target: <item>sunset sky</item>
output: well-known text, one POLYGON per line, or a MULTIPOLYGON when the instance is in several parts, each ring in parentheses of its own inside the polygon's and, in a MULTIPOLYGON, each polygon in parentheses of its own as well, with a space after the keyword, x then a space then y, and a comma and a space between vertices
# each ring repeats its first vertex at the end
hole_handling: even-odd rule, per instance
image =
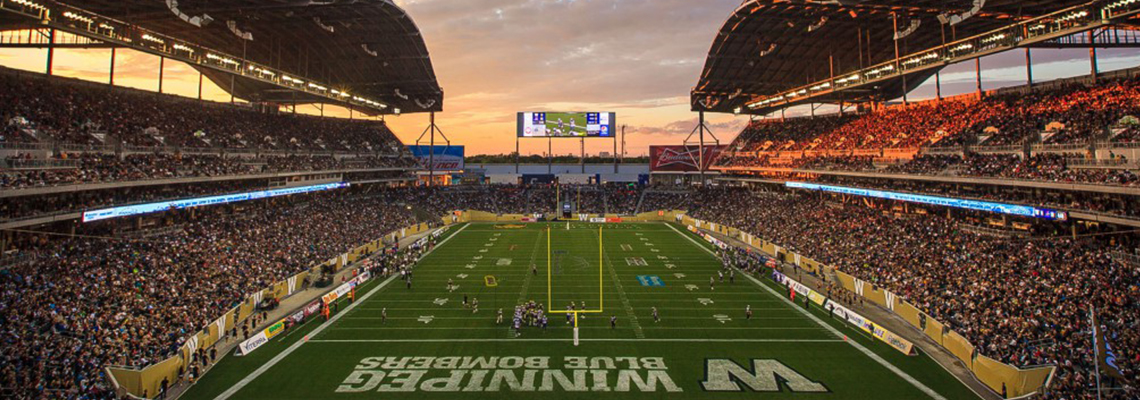
MULTIPOLYGON (((445 110, 436 120, 453 144, 467 145, 467 154, 504 153, 514 151, 517 111, 613 111, 620 125, 627 125, 627 155, 645 155, 648 144, 680 144, 696 125, 696 114, 689 111, 688 93, 696 83, 715 34, 740 0, 439 0, 396 0, 413 18, 423 32, 437 74, 445 91, 445 110)), ((109 50, 57 50, 54 71, 60 75, 107 82, 109 50)), ((1089 73, 1088 50, 1034 50, 1035 79, 1044 80, 1089 73)), ((158 57, 120 50, 116 67, 116 85, 157 90, 158 57)), ((985 89, 1024 84, 1024 56, 1020 51, 983 58, 985 89)), ((163 91, 196 97, 198 73, 188 66, 167 61, 163 91)), ((45 50, 0 50, 0 65, 42 72, 45 64, 45 50)), ((973 92, 973 63, 949 67, 943 74, 944 94, 973 92)), ((427 114, 388 117, 389 126, 407 143, 414 142, 427 124, 427 114)), ((1128 49, 1100 51, 1100 68, 1105 71, 1140 65, 1140 54, 1128 49)), ((713 131, 723 142, 729 142, 747 123, 748 117, 709 115, 713 131)), ((523 140, 522 153, 539 154, 546 152, 546 140, 523 140)), ((555 140, 555 154, 578 153, 578 140, 555 140)), ((611 151, 613 144, 608 140, 587 140, 587 152, 611 151)), ((227 102, 230 96, 209 84, 204 97, 227 102)), ((913 99, 931 98, 934 94, 931 82, 914 92, 913 99)), ((317 113, 315 106, 302 107, 298 111, 317 113)), ((802 108, 788 115, 807 114, 802 108)))

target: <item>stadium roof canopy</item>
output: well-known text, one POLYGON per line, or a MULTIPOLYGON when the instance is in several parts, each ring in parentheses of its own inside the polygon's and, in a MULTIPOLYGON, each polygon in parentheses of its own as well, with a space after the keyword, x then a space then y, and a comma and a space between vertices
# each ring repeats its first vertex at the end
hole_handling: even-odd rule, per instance
MULTIPOLYGON (((371 98, 389 106, 384 111, 410 113, 442 110, 443 94, 433 69, 423 37, 410 16, 390 0, 76 0, 64 2, 69 5, 179 39, 231 54, 284 71, 325 83, 336 89, 371 98), (182 18, 199 18, 196 25, 182 18)), ((231 94, 244 99, 285 103, 329 102, 323 98, 260 81, 236 76, 231 94)), ((215 69, 195 66, 223 89, 229 91, 233 74, 215 69)), ((5 29, 35 27, 26 19, 0 12, 0 25, 5 29)), ((371 114, 375 109, 356 108, 371 114)))
MULTIPOLYGON (((899 41, 899 54, 905 55, 1010 25, 1016 22, 1088 3, 1088 0, 746 0, 728 19, 715 38, 699 81, 691 95, 693 111, 732 112, 740 107, 744 113, 755 112, 768 113, 772 108, 753 110, 743 106, 756 97, 773 95, 783 91, 828 79, 838 75, 895 59, 895 26, 901 33, 913 29, 899 41), (955 24, 943 24, 939 17, 968 16, 955 24)), ((914 89, 940 69, 923 70, 907 77, 906 88, 901 78, 882 82, 874 86, 836 92, 829 98, 813 98, 815 102, 854 102, 897 98, 914 89)))

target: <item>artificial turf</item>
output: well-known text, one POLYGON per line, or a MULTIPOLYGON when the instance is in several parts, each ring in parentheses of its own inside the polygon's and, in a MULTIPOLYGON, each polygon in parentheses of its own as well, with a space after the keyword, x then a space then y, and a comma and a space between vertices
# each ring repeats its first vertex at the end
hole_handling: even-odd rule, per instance
POLYGON ((708 279, 716 276, 721 264, 705 243, 676 223, 599 224, 563 223, 506 224, 476 223, 453 227, 440 245, 418 264, 411 289, 398 279, 375 279, 357 290, 357 304, 340 306, 340 314, 331 322, 316 319, 244 357, 228 356, 184 394, 183 398, 370 398, 449 399, 461 394, 474 398, 533 398, 537 392, 554 399, 593 397, 621 399, 686 398, 970 399, 978 397, 925 355, 906 356, 814 308, 806 309, 781 299, 782 290, 767 278, 736 275, 735 282, 717 280, 713 290, 708 279), (574 347, 571 323, 561 314, 549 314, 549 328, 524 326, 518 338, 510 326, 514 306, 532 300, 560 312, 573 301, 578 309, 601 310, 578 321, 581 343, 574 347), (730 379, 716 379, 730 362, 738 367, 730 379), (462 304, 464 296, 479 302, 478 312, 462 304), (495 324, 496 311, 503 308, 505 323, 495 324), (650 308, 657 307, 661 320, 654 323, 650 308), (460 287, 450 293, 446 288, 449 278, 460 287), (755 312, 750 320, 744 318, 746 305, 755 312), (617 328, 610 328, 610 317, 617 317, 617 328))

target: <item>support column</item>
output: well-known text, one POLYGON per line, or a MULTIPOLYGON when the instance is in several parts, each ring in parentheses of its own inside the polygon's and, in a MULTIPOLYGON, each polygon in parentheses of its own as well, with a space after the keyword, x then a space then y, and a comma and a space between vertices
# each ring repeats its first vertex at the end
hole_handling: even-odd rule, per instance
POLYGON ((581 154, 580 159, 581 173, 585 175, 585 158, 584 137, 583 137, 581 138, 580 139, 580 150, 581 154))
POLYGON ((108 84, 111 86, 114 86, 116 54, 117 54, 117 48, 113 47, 112 46, 110 55, 109 76, 109 80, 108 84))
POLYGON ((699 143, 698 152, 699 156, 698 163, 698 169, 700 178, 700 182, 702 186, 705 184, 704 142, 705 124, 705 120, 704 111, 699 111, 699 143))
POLYGON ((1034 83, 1033 74, 1032 61, 1031 48, 1025 48, 1026 72, 1027 86, 1032 87, 1034 83))
POLYGON ((903 100, 904 108, 908 103, 907 79, 905 74, 902 69, 898 35, 898 22, 897 13, 892 13, 892 20, 894 44, 894 50, 895 54, 894 61, 896 71, 902 75, 903 89, 903 100))
MULTIPOLYGON (((619 173, 618 154, 617 149, 618 151, 617 144, 617 136, 616 132, 611 132, 611 134, 614 134, 613 143, 614 172, 615 174, 619 173)), ((625 126, 623 125, 621 129, 624 131, 625 126)))
POLYGON ((49 33, 48 38, 49 42, 47 48, 46 70, 46 74, 50 76, 53 75, 54 54, 55 34, 55 29, 49 29, 49 33))
POLYGON ((1090 48, 1089 46, 1090 66, 1090 74, 1093 84, 1097 84, 1099 79, 1099 71, 1098 64, 1097 53, 1095 45, 1095 36, 1092 31, 1087 32, 1090 48))
POLYGON ((548 174, 552 174, 552 160, 553 156, 552 149, 552 139, 548 134, 548 158, 548 174))
POLYGON ((935 76, 936 80, 936 92, 937 100, 941 101, 942 99, 941 80, 940 75, 940 71, 936 72, 935 76))
POLYGON ((976 88, 980 98, 983 92, 982 85, 982 78, 980 68, 980 57, 975 59, 976 79, 976 88))
POLYGON ((518 136, 516 134, 515 165, 515 173, 519 175, 520 167, 520 153, 519 155, 520 149, 519 144, 520 140, 518 136))
POLYGON ((160 56, 160 61, 158 79, 158 94, 162 94, 163 92, 164 70, 165 58, 164 56, 160 56))
POLYGON ((197 94, 198 100, 202 100, 203 86, 203 73, 199 70, 198 89, 197 94))
POLYGON ((428 186, 434 186, 434 141, 436 129, 435 118, 435 113, 430 111, 429 116, 430 125, 429 129, 431 130, 429 142, 429 179, 428 186))

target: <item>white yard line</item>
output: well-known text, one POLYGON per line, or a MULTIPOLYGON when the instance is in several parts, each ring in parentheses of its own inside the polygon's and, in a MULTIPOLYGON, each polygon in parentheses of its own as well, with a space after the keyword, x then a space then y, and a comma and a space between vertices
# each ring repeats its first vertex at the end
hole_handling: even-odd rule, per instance
MULTIPOLYGON (((520 295, 515 304, 520 305, 527 301, 527 294, 532 280, 535 275, 529 271, 526 271, 522 287, 520 291, 520 295)), ((536 240, 532 250, 529 265, 525 266, 529 269, 535 262, 538 252, 538 248, 541 247, 542 239, 548 232, 544 232, 536 236, 536 240)), ((506 336, 509 338, 513 336, 515 332, 510 328, 514 315, 514 308, 507 310, 504 316, 504 321, 507 325, 506 332, 506 336)))
MULTIPOLYGON (((822 329, 816 326, 798 327, 730 327, 726 326, 686 327, 650 326, 643 329, 667 331, 676 330, 682 331, 687 330, 744 330, 767 331, 802 331, 806 330, 817 331, 822 329)), ((475 330, 498 330, 502 327, 434 327, 426 326, 424 327, 336 327, 335 330, 379 330, 383 331, 392 330, 428 331, 449 330, 449 331, 458 330, 468 331, 475 330)), ((580 329, 612 329, 608 325, 604 326, 579 326, 580 329)))
MULTIPOLYGON (((909 375, 870 350, 853 340, 845 341, 856 349, 932 398, 938 400, 946 400, 946 398, 909 375)), ((744 273, 745 277, 774 296, 782 300, 805 316, 818 324, 837 337, 844 337, 840 331, 794 303, 773 289, 759 281, 750 274, 744 273)), ((716 257, 715 253, 702 244, 675 228, 666 222, 666 226, 701 249, 716 257)))
MULTIPOLYGON (((462 342, 467 343, 500 342, 522 343, 531 342, 573 342, 572 338, 560 339, 510 339, 489 338, 485 339, 346 339, 342 340, 330 339, 310 340, 309 343, 443 343, 462 342)), ((580 342, 672 342, 685 343, 689 342, 736 343, 840 343, 844 340, 836 339, 709 339, 705 338, 687 339, 631 339, 581 338, 580 342)))
MULTIPOLYGON (((223 400, 228 399, 261 375, 295 351, 305 343, 305 340, 299 340, 287 348, 262 365, 228 389, 216 397, 215 400, 223 400)), ((309 333, 309 337, 314 337, 325 329, 331 326, 350 311, 396 279, 398 275, 394 275, 384 281, 347 307, 344 312, 335 315, 326 323, 319 326, 309 333)), ((470 225, 468 223, 439 243, 433 248, 423 255, 421 259, 427 256, 433 252, 451 239, 457 236, 470 225)))
POLYGON ((608 269, 611 275, 611 279, 617 288, 618 294, 629 319, 630 319, 630 324, 634 331, 636 338, 641 339, 645 338, 644 332, 637 318, 636 313, 631 305, 631 304, 625 291, 608 252, 604 252, 604 248, 602 249, 605 259, 609 263, 608 269))

